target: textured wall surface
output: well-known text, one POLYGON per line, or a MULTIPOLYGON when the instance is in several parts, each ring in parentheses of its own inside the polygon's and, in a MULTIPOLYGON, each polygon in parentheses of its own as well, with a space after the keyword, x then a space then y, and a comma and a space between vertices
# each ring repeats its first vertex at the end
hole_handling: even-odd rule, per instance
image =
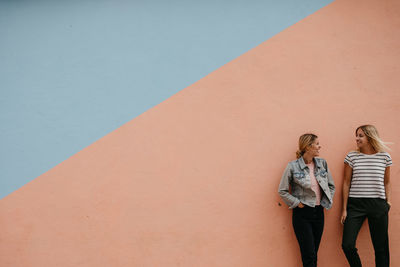
MULTIPOLYGON (((0 266, 20 267, 125 266, 264 266, 273 267, 300 266, 300 257, 291 224, 290 212, 277 196, 277 188, 281 174, 288 161, 293 159, 299 134, 309 131, 318 133, 322 147, 321 156, 327 159, 338 189, 333 209, 326 213, 326 224, 319 255, 320 266, 327 267, 347 266, 340 247, 342 227, 339 222, 343 159, 347 152, 355 148, 354 129, 361 124, 370 123, 377 125, 383 139, 392 142, 392 181, 393 206, 390 212, 390 238, 392 266, 399 266, 400 240, 400 187, 399 178, 400 120, 398 116, 400 109, 400 73, 398 64, 400 57, 400 4, 394 0, 338 0, 329 5, 215 71, 112 132, 11 194, 0 200, 0 266)), ((359 250, 366 267, 374 267, 372 247, 365 225, 358 240, 359 250)))
POLYGON ((107 0, 61 1, 38 0, 32 1, 6 1, 0 1, 0 123, 0 199, 32 180, 117 128, 186 87, 333 1, 329 0, 307 0, 306 4, 297 0, 236 0, 202 1, 192 0, 182 1, 172 0, 167 3, 161 0, 136 1, 111 1, 107 0))

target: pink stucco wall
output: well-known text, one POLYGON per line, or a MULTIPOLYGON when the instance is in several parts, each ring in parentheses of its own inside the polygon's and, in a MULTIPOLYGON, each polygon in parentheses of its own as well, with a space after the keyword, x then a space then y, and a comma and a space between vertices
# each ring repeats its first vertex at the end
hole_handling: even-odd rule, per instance
MULTIPOLYGON (((307 131, 318 133, 323 148, 321 156, 327 159, 337 187, 341 186, 344 155, 354 148, 354 129, 361 124, 370 123, 377 125, 383 139, 394 142, 391 153, 394 163, 392 168, 393 206, 390 212, 390 240, 393 266, 399 266, 400 262, 395 255, 400 254, 400 185, 399 181, 400 107, 400 68, 400 6, 397 0, 338 0, 233 61, 118 129, 0 201, 0 267, 86 266, 205 266, 209 267, 258 266, 300 266, 300 257, 290 221, 290 211, 281 202, 277 194, 279 180, 286 163, 294 158, 298 136, 307 131)), ((340 245, 342 227, 339 222, 341 195, 339 188, 332 211, 326 212, 326 224, 320 251, 320 266, 346 266, 340 245)), ((372 246, 365 226, 357 242, 366 267, 373 266, 372 246)))

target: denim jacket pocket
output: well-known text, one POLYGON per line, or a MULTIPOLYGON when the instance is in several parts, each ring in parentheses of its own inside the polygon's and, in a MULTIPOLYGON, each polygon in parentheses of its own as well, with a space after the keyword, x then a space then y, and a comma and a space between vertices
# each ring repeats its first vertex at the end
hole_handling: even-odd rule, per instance
POLYGON ((321 178, 326 178, 327 176, 327 171, 326 170, 322 170, 319 172, 319 176, 323 177, 321 178))
POLYGON ((294 172, 293 175, 293 181, 294 183, 300 185, 298 186, 304 187, 306 183, 305 174, 306 173, 300 172, 294 172))
POLYGON ((304 179, 305 175, 303 172, 294 172, 293 175, 294 178, 298 180, 304 179))

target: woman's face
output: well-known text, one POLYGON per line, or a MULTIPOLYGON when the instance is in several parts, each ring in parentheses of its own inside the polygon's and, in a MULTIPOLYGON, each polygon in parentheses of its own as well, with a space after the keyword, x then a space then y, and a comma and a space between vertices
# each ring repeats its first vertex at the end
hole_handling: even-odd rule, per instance
POLYGON ((315 157, 319 156, 319 152, 321 148, 321 144, 320 146, 318 138, 316 138, 313 143, 309 146, 308 147, 307 152, 308 152, 310 156, 315 157))
POLYGON ((366 136, 361 128, 357 130, 356 135, 356 143, 358 148, 362 148, 363 147, 368 146, 368 140, 367 136, 366 136))

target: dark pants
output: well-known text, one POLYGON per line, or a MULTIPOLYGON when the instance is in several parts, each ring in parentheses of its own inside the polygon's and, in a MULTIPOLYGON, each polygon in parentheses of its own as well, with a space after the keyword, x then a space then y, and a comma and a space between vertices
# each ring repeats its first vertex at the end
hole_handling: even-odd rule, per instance
POLYGON ((306 206, 303 208, 295 208, 293 211, 292 222, 295 234, 299 244, 303 265, 305 267, 317 267, 317 254, 323 231, 324 225, 324 214, 322 206, 318 206, 314 208, 306 206))
POLYGON ((384 199, 374 198, 349 198, 347 206, 347 216, 344 225, 342 247, 348 261, 351 267, 361 267, 362 265, 355 246, 358 233, 365 219, 368 218, 368 222, 371 238, 375 252, 375 259, 376 267, 389 267, 389 258, 388 223, 388 215, 389 207, 384 199))

